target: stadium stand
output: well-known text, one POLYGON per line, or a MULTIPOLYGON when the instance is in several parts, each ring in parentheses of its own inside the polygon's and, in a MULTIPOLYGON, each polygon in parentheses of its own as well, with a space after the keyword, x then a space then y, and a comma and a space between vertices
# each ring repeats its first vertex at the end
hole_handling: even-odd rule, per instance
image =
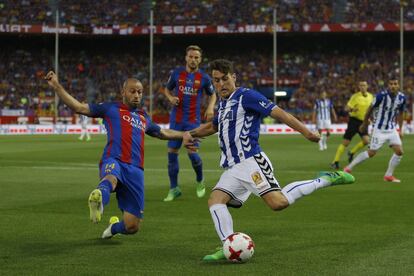
MULTIPOLYGON (((271 24, 275 0, 261 0, 251 1, 247 0, 233 1, 206 0, 202 1, 182 0, 170 0, 168 1, 154 1, 154 14, 155 24, 164 25, 180 25, 199 24, 203 25, 234 24, 242 23, 247 24, 271 24)), ((278 22, 303 23, 338 23, 399 22, 399 2, 394 0, 371 1, 361 0, 338 0, 334 1, 322 0, 281 0, 278 6, 278 22)), ((149 19, 149 10, 153 2, 148 0, 138 1, 129 0, 119 1, 101 0, 98 6, 95 1, 59 1, 60 21, 64 24, 80 25, 78 24, 107 25, 127 24, 133 26, 147 24, 149 19)), ((52 24, 56 21, 53 15, 54 1, 44 0, 23 0, 17 1, 5 0, 0 3, 0 23, 9 24, 52 24)), ((414 2, 408 0, 404 16, 407 21, 414 19, 414 2)))

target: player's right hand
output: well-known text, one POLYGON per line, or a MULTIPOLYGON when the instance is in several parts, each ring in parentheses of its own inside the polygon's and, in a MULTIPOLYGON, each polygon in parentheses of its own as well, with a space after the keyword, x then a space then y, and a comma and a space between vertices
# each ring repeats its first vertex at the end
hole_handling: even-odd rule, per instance
POLYGON ((56 88, 59 84, 59 82, 57 76, 53 71, 49 71, 45 77, 44 78, 48 83, 51 87, 56 88))
POLYGON ((170 97, 169 100, 172 105, 178 106, 179 104, 179 98, 174 96, 172 97, 170 97))

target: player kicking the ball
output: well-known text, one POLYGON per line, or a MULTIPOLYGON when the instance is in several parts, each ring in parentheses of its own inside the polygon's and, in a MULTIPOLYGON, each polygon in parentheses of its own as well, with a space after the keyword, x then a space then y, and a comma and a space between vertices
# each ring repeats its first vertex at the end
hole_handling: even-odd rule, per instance
MULTIPOLYGON (((220 98, 218 113, 214 120, 184 134, 183 142, 186 146, 191 147, 196 140, 195 138, 208 136, 218 132, 218 137, 221 150, 221 166, 226 169, 213 190, 208 201, 209 209, 218 235, 221 241, 225 241, 227 237, 234 233, 232 217, 227 207, 241 207, 252 193, 262 198, 267 206, 276 211, 284 209, 300 198, 313 192, 318 189, 333 185, 354 183, 354 176, 344 172, 322 172, 318 178, 309 180, 293 182, 281 189, 274 176, 272 164, 266 155, 261 149, 258 143, 260 122, 263 117, 269 116, 282 122, 299 132, 309 140, 313 142, 319 142, 320 134, 312 132, 303 124, 294 117, 277 106, 256 91, 236 86, 236 76, 231 62, 227 60, 214 60, 210 65, 212 72, 213 83, 220 98)), ((225 259, 222 247, 217 252, 205 256, 202 260, 211 261, 225 259)))
POLYGON ((148 115, 139 108, 143 93, 143 86, 139 80, 130 78, 125 81, 122 87, 122 102, 111 102, 99 104, 88 104, 79 102, 64 89, 59 82, 55 73, 51 71, 45 77, 49 84, 64 103, 77 113, 92 117, 102 117, 107 131, 107 142, 99 165, 100 175, 100 182, 97 188, 91 192, 89 198, 90 220, 95 223, 101 222, 104 206, 108 204, 110 199, 110 193, 115 192, 118 202, 118 206, 123 213, 123 220, 119 222, 118 219, 111 218, 109 227, 102 233, 102 238, 109 238, 117 234, 134 234, 139 230, 144 210, 144 134, 165 140, 172 139, 182 139, 183 132, 164 129, 153 123, 148 115))

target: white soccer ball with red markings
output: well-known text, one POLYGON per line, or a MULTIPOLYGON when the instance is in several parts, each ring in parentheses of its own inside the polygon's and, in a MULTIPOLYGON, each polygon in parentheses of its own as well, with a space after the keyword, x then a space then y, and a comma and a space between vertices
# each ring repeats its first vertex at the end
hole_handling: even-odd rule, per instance
POLYGON ((255 246, 253 240, 247 234, 241 233, 236 232, 229 236, 225 241, 223 245, 223 251, 225 256, 229 261, 234 262, 245 262, 249 260, 253 256, 254 252, 254 248, 255 246))

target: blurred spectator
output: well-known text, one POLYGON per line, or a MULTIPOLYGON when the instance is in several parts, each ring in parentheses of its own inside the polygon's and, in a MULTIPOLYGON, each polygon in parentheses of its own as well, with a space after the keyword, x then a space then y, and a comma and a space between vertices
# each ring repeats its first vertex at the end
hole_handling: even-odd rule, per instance
MULTIPOLYGON (((370 84, 369 90, 375 93, 382 87, 390 72, 398 73, 398 52, 391 49, 371 49, 365 52, 356 51, 340 52, 336 50, 312 51, 304 50, 285 53, 278 58, 278 79, 295 79, 299 81, 292 96, 288 102, 277 103, 303 120, 308 120, 315 100, 322 90, 326 90, 333 101, 340 119, 345 120, 346 114, 344 106, 351 93, 356 90, 355 84, 362 78, 370 84)), ((99 50, 92 46, 82 51, 70 50, 61 50, 59 73, 64 86, 81 101, 93 101, 116 100, 123 80, 127 77, 136 77, 143 80, 146 96, 144 100, 145 108, 149 111, 148 58, 140 53, 140 49, 116 49, 109 43, 107 47, 99 50)), ((22 108, 41 115, 54 115, 54 95, 42 78, 44 73, 53 67, 53 53, 43 49, 23 50, 12 46, 2 47, 0 53, 0 108, 18 109, 22 108)), ((217 51, 203 47, 208 54, 209 61, 216 58, 226 58, 235 61, 239 85, 256 88, 260 86, 259 79, 272 78, 273 72, 271 53, 264 51, 252 51, 248 49, 238 49, 235 56, 234 49, 224 48, 217 51)), ((154 114, 168 114, 170 107, 167 100, 160 92, 163 84, 168 78, 169 70, 179 63, 182 56, 181 51, 166 50, 157 52, 154 63, 153 101, 154 114)), ((409 49, 406 53, 405 80, 405 91, 410 99, 409 107, 412 102, 411 96, 414 89, 414 51, 409 49)), ((70 116, 72 111, 59 104, 58 110, 59 116, 70 116)), ((203 62, 202 67, 206 67, 208 62, 203 62)))
MULTIPOLYGON (((272 0, 230 0, 226 1, 214 0, 195 1, 191 0, 170 0, 166 1, 154 1, 154 21, 156 25, 219 25, 228 24, 232 25, 243 24, 273 24, 273 10, 278 2, 278 22, 299 24, 310 23, 338 23, 399 22, 399 14, 400 10, 399 1, 393 0, 370 1, 366 0, 282 0, 278 1, 272 0), (342 17, 343 21, 338 22, 342 17)), ((102 0, 98 2, 94 1, 74 0, 70 1, 38 0, 3 0, 0 4, 0 24, 55 24, 54 2, 59 2, 60 23, 78 26, 84 25, 99 26, 112 25, 126 25, 135 26, 148 24, 151 1, 124 0, 122 1, 102 0)), ((405 21, 414 21, 414 1, 407 1, 407 5, 404 14, 405 21)))

